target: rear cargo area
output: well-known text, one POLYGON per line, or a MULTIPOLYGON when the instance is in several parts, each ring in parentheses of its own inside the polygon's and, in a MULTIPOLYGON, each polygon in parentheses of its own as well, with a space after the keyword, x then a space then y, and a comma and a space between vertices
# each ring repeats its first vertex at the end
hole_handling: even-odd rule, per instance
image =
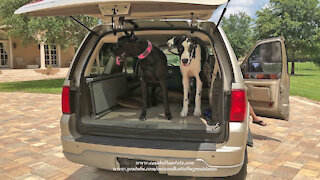
MULTIPOLYGON (((156 105, 149 104, 147 111, 147 121, 140 121, 139 116, 141 112, 142 100, 141 88, 139 84, 136 80, 124 73, 119 73, 119 74, 104 78, 98 77, 86 80, 87 84, 86 85, 88 94, 83 97, 87 103, 90 116, 82 116, 82 122, 89 125, 100 126, 106 126, 117 127, 151 129, 184 130, 195 130, 206 131, 210 129, 203 115, 200 117, 195 117, 193 114, 195 104, 194 103, 194 93, 190 93, 190 97, 189 112, 187 117, 181 117, 180 113, 182 109, 183 92, 178 89, 182 89, 181 78, 174 78, 179 82, 170 84, 168 93, 170 110, 172 114, 172 120, 166 120, 164 114, 164 108, 162 100, 162 91, 160 87, 156 88, 155 93, 156 105)), ((202 114, 210 109, 208 97, 208 88, 203 88, 202 93, 202 99, 201 104, 202 114)), ((195 86, 190 90, 195 92, 195 86)), ((149 102, 152 97, 149 93, 149 102)), ((152 87, 148 89, 150 94, 152 87)), ((172 80, 169 75, 169 81, 172 80)))
MULTIPOLYGON (((195 79, 190 79, 189 106, 188 117, 181 117, 180 114, 183 105, 183 93, 182 76, 180 70, 180 60, 179 56, 168 51, 167 40, 175 35, 163 33, 167 31, 165 30, 155 35, 153 30, 150 34, 146 32, 135 32, 143 38, 150 40, 163 51, 167 58, 168 65, 167 86, 169 103, 172 119, 165 120, 162 90, 158 85, 156 92, 157 105, 153 105, 149 104, 147 111, 146 121, 140 121, 139 117, 141 113, 142 97, 139 78, 137 70, 139 65, 139 60, 135 57, 127 57, 126 63, 118 67, 115 63, 115 58, 112 54, 112 48, 116 41, 111 42, 111 38, 104 37, 98 44, 87 64, 84 74, 81 78, 81 90, 79 116, 80 121, 77 121, 77 127, 80 134, 127 137, 135 137, 151 139, 163 139, 199 141, 223 142, 225 134, 224 128, 226 127, 223 121, 224 114, 222 114, 224 105, 223 88, 223 81, 220 70, 215 75, 215 79, 212 86, 208 81, 205 73, 200 74, 200 77, 203 82, 201 97, 201 116, 197 117, 193 116, 196 87, 195 79), (204 112, 209 112, 212 116, 205 119, 204 112), (210 119, 212 125, 208 125, 206 119, 210 119)), ((213 53, 212 46, 207 36, 201 33, 197 34, 205 40, 209 52, 208 56, 201 54, 203 64, 206 63, 211 72, 218 63, 216 63, 216 57, 213 53)), ((152 100, 152 85, 148 86, 148 101, 152 100)), ((201 52, 206 52, 204 47, 201 52)))
MULTIPOLYGON (((193 116, 193 107, 189 109, 189 115, 184 118, 180 117, 179 113, 180 113, 182 107, 181 103, 170 103, 170 108, 173 116, 172 120, 165 120, 164 115, 164 111, 163 104, 161 103, 156 106, 148 108, 147 115, 147 121, 140 121, 138 118, 142 110, 136 109, 132 109, 119 106, 114 107, 110 112, 100 118, 95 120, 89 119, 82 121, 85 123, 96 125, 104 125, 121 127, 142 128, 177 130, 206 130, 211 127, 207 125, 206 120, 201 117, 197 117, 193 116)), ((208 109, 209 105, 204 103, 202 109, 208 109)))

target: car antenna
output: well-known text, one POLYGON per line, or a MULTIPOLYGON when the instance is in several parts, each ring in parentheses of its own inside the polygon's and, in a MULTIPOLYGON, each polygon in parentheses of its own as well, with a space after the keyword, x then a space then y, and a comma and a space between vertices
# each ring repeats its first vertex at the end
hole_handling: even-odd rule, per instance
POLYGON ((224 9, 223 10, 223 11, 220 17, 216 26, 217 27, 218 27, 227 9, 227 7, 229 3, 231 0, 228 0, 228 1, 224 9))
POLYGON ((98 36, 99 36, 98 33, 92 30, 78 20, 72 16, 68 16, 75 21, 89 31, 94 34, 98 36))

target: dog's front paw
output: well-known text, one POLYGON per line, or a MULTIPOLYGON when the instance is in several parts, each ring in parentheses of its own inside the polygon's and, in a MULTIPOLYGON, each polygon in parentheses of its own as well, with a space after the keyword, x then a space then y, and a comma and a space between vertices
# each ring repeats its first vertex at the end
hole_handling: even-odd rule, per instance
POLYGON ((194 116, 196 117, 200 117, 201 115, 201 110, 200 109, 196 109, 194 112, 194 116))
POLYGON ((188 109, 183 109, 180 113, 181 118, 182 117, 186 117, 188 113, 188 109))
POLYGON ((141 121, 145 121, 146 119, 146 115, 145 114, 141 114, 139 117, 140 122, 141 121))

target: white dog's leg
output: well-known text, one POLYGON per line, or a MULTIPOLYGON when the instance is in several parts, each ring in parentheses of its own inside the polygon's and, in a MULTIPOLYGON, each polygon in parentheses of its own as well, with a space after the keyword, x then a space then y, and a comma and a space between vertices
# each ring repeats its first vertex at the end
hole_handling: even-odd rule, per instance
POLYGON ((196 84, 197 88, 196 90, 195 105, 194 116, 199 117, 201 116, 201 98, 202 86, 202 82, 198 74, 195 78, 196 78, 196 84))
POLYGON ((188 109, 189 101, 188 97, 189 89, 190 84, 189 83, 190 78, 186 75, 184 76, 183 77, 184 96, 183 103, 183 108, 180 114, 181 117, 186 117, 188 113, 188 109))

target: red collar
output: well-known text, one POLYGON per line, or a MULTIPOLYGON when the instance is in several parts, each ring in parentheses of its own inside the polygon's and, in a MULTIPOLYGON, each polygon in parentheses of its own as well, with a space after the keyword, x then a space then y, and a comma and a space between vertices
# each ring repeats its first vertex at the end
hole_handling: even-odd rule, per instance
POLYGON ((139 55, 137 57, 141 60, 145 59, 151 52, 153 47, 151 42, 150 41, 146 41, 148 42, 148 45, 145 51, 139 55))

